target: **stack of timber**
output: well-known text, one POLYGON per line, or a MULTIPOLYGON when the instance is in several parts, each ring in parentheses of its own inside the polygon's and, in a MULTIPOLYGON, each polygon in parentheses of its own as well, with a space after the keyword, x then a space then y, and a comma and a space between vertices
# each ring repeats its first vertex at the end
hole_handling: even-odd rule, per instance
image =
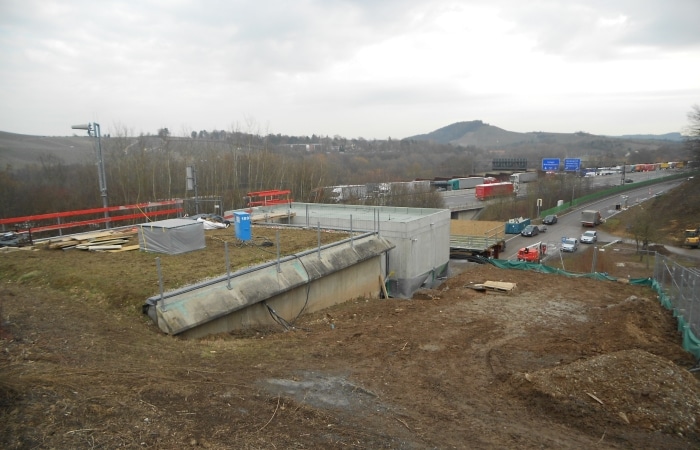
POLYGON ((90 251, 121 252, 140 249, 138 243, 133 244, 133 240, 138 232, 135 228, 130 230, 106 231, 79 234, 61 238, 51 239, 49 242, 49 248, 65 250, 74 249, 90 251))

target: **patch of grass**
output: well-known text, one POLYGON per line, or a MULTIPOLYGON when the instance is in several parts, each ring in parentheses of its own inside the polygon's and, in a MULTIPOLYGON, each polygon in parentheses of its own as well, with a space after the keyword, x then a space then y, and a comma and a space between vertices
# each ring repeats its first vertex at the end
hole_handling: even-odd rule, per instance
POLYGON ((615 232, 621 227, 622 223, 620 219, 616 217, 612 217, 612 218, 607 219, 603 226, 604 229, 609 232, 615 232))
POLYGON ((32 270, 18 277, 17 282, 21 284, 22 284, 34 281, 42 275, 42 272, 39 270, 32 270))
POLYGON ((580 273, 590 273, 594 271, 598 273, 605 273, 616 278, 647 278, 653 276, 653 270, 655 262, 655 253, 637 253, 633 246, 621 244, 603 249, 598 247, 594 265, 594 246, 582 246, 577 253, 562 255, 562 258, 550 258, 547 263, 550 266, 564 269, 569 272, 580 273))
MULTIPOLYGON (((15 274, 19 283, 34 284, 41 278, 49 287, 74 294, 78 292, 80 297, 94 301, 106 299, 106 304, 114 308, 125 308, 131 311, 139 311, 146 298, 159 293, 159 280, 156 259, 160 260, 164 289, 168 291, 226 274, 226 257, 225 248, 227 242, 231 272, 267 261, 274 260, 276 256, 276 237, 279 232, 280 253, 282 257, 316 247, 318 243, 318 232, 312 229, 253 226, 254 239, 245 244, 236 239, 232 230, 226 229, 205 231, 206 248, 184 254, 170 255, 133 251, 118 253, 92 252, 77 250, 54 250, 45 245, 37 246, 38 250, 30 252, 15 252, 0 259, 0 274, 15 274), (263 242, 272 242, 273 246, 262 245, 263 242)), ((347 238, 348 233, 323 231, 321 235, 321 246, 347 238)))

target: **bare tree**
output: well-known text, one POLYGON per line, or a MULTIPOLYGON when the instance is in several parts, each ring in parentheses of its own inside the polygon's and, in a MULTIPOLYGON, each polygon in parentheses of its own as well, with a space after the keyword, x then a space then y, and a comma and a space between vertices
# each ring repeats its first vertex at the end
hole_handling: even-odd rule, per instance
POLYGON ((647 254, 647 266, 649 263, 649 244, 657 237, 656 228, 654 224, 654 213, 640 204, 632 218, 632 223, 628 225, 628 229, 632 234, 635 240, 637 252, 640 254, 640 261, 642 261, 644 254, 647 254))
POLYGON ((696 161, 700 161, 700 105, 694 104, 691 110, 688 114, 689 125, 686 128, 686 144, 696 161))

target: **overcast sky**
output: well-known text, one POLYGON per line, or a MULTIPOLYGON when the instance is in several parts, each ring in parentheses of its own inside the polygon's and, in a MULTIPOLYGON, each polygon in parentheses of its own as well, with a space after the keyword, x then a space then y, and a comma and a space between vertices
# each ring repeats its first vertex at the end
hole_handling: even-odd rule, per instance
POLYGON ((103 134, 126 130, 129 134, 154 133, 166 126, 176 137, 204 129, 295 135, 338 135, 349 138, 396 139, 429 132, 456 122, 478 120, 511 131, 585 132, 610 135, 680 132, 689 124, 687 114, 700 100, 700 0, 459 0, 220 0, 59 1, 39 0, 0 0, 0 130, 30 135, 72 135, 71 124, 99 122, 103 134))

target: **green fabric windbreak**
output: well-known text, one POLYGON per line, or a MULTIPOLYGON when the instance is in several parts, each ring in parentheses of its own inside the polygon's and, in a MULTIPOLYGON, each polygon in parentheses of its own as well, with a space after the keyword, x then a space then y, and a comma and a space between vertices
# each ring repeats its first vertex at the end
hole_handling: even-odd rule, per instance
MULTIPOLYGON (((600 280, 615 281, 618 279, 603 273, 575 273, 537 263, 531 263, 523 261, 500 260, 494 259, 489 259, 488 262, 500 268, 505 269, 533 270, 538 272, 563 275, 568 277, 581 278, 591 278, 600 280)), ((628 284, 641 285, 647 285, 651 286, 651 278, 642 278, 640 279, 630 279, 628 284)))
POLYGON ((674 308, 670 299, 666 293, 662 289, 660 284, 655 279, 651 287, 657 292, 660 303, 667 309, 672 311, 677 320, 677 328, 682 336, 683 348, 694 356, 696 360, 700 360, 700 340, 694 335, 682 314, 674 308))
MULTIPOLYGON (((657 293, 660 303, 667 309, 672 311, 674 316, 677 320, 677 326, 678 330, 682 335, 682 347, 700 361, 700 340, 694 335, 685 319, 673 306, 671 301, 656 280, 649 278, 637 278, 628 280, 628 284, 640 286, 649 286, 657 293)), ((518 261, 491 259, 484 259, 484 261, 502 269, 531 270, 542 273, 555 274, 577 278, 590 278, 605 281, 615 281, 618 279, 602 273, 587 273, 583 274, 570 272, 538 263, 530 263, 522 261, 518 261)))

